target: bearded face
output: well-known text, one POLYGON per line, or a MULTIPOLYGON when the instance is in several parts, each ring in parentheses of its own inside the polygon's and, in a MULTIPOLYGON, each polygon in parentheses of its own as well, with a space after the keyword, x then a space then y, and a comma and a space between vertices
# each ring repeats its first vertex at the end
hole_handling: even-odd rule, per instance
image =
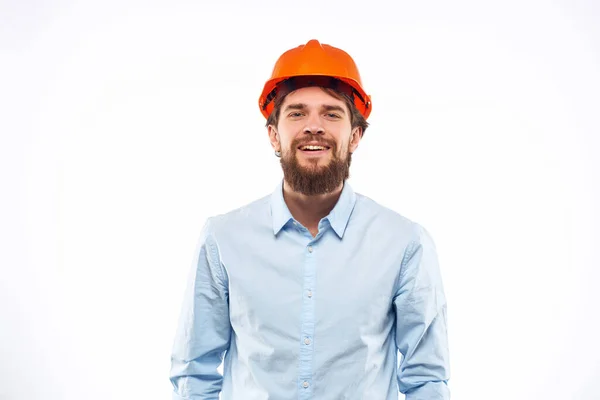
POLYGON ((333 96, 319 87, 304 87, 289 93, 285 98, 281 106, 277 127, 269 126, 269 134, 274 148, 281 151, 281 164, 285 180, 294 191, 306 195, 317 195, 329 193, 340 187, 348 177, 352 153, 358 144, 361 135, 353 135, 350 119, 350 112, 344 101, 333 96))
POLYGON ((282 152, 281 163, 285 179, 294 191, 307 195, 318 195, 332 192, 342 184, 349 176, 349 170, 352 155, 347 148, 342 151, 334 141, 326 141, 319 139, 309 137, 295 139, 288 148, 282 152))

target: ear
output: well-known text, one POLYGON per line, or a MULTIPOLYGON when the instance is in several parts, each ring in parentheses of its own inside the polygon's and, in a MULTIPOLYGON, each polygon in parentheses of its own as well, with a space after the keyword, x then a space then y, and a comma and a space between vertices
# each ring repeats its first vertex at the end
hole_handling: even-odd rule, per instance
POLYGON ((279 135, 276 129, 273 125, 269 125, 268 128, 268 132, 269 140, 272 146, 275 151, 281 151, 281 146, 280 142, 279 135))
POLYGON ((349 150, 352 154, 355 151, 362 137, 362 128, 360 127, 355 127, 352 131, 352 136, 350 137, 349 150))

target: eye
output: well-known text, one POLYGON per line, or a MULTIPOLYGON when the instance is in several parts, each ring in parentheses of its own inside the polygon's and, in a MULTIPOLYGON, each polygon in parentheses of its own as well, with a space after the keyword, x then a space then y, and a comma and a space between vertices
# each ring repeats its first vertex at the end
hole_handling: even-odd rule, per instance
POLYGON ((288 115, 290 117, 298 117, 302 116, 302 113, 300 112, 293 112, 288 115))
POLYGON ((326 115, 331 118, 339 118, 341 117, 337 114, 333 113, 327 113, 326 115))

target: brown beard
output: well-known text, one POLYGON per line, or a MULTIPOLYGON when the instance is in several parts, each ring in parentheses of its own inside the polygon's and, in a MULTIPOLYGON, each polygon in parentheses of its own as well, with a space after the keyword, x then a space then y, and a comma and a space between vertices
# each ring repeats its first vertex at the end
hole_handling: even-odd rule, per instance
POLYGON ((300 165, 297 154, 300 141, 293 142, 288 151, 283 152, 280 162, 283 170, 285 180, 295 192, 301 193, 305 195, 318 195, 332 192, 342 184, 345 180, 349 178, 349 170, 352 154, 348 150, 345 158, 338 157, 337 151, 337 147, 335 143, 322 143, 329 146, 333 156, 330 162, 325 166, 317 166, 317 164, 307 167, 300 165))

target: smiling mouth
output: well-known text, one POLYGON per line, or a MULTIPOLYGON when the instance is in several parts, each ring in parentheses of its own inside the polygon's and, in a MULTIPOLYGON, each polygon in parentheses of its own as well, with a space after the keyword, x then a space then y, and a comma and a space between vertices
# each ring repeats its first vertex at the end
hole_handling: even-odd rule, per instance
POLYGON ((298 151, 299 150, 306 153, 319 153, 327 151, 331 148, 330 147, 325 145, 303 145, 298 147, 298 151))

